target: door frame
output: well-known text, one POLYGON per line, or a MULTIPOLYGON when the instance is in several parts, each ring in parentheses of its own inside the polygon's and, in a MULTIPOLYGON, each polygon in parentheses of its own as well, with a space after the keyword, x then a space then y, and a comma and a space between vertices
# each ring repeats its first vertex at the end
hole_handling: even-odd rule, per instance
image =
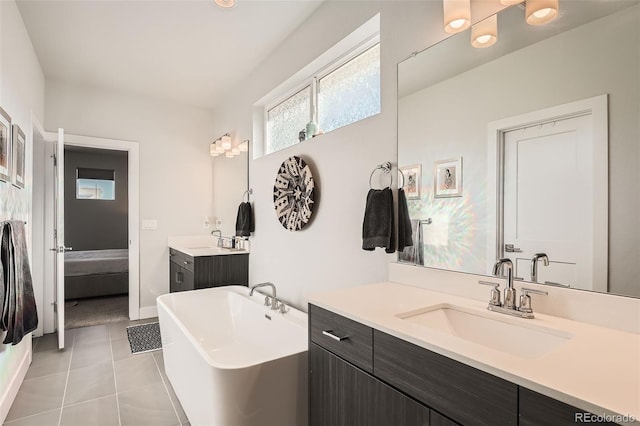
POLYGON ((491 271, 497 253, 501 252, 503 241, 503 213, 501 207, 503 203, 503 171, 498 169, 498 165, 504 162, 504 136, 506 132, 547 122, 551 122, 588 114, 593 117, 593 155, 594 161, 593 178, 593 206, 592 210, 593 220, 592 233, 593 237, 592 262, 593 291, 607 292, 608 286, 608 95, 605 94, 506 118, 488 123, 487 138, 487 188, 495 191, 487 190, 487 224, 496 224, 488 229, 486 246, 487 270, 491 271))
MULTIPOLYGON (((139 254, 140 248, 140 203, 139 188, 140 176, 139 143, 132 141, 120 140, 70 134, 65 133, 64 145, 100 149, 104 149, 128 152, 128 224, 129 246, 129 316, 130 320, 136 320, 140 318, 140 258, 139 254)), ((47 132, 48 140, 52 140, 57 137, 57 133, 47 132)))

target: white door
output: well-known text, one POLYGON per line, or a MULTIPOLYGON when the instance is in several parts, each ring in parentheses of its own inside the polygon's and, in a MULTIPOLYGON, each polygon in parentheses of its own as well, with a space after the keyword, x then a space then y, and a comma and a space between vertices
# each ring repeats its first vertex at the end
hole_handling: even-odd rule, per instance
POLYGON ((515 129, 504 133, 504 221, 503 256, 512 259, 516 276, 531 282, 531 259, 535 253, 546 253, 549 259, 549 267, 539 261, 537 282, 558 283, 584 289, 593 289, 593 221, 594 183, 593 116, 589 113, 582 115, 515 129))
POLYGON ((54 203, 55 227, 54 236, 55 246, 54 250, 56 259, 55 264, 56 311, 56 317, 59 349, 64 349, 64 332, 65 316, 64 308, 65 304, 64 283, 64 261, 65 251, 71 249, 65 247, 64 240, 64 129, 58 129, 58 136, 55 142, 54 155, 54 203))

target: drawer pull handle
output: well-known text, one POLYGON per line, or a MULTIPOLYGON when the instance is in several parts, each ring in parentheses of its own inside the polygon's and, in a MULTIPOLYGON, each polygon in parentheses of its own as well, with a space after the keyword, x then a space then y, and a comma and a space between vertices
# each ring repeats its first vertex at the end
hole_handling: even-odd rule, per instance
POLYGON ((323 333, 322 334, 334 340, 339 342, 348 339, 348 336, 346 336, 342 337, 337 335, 331 330, 325 330, 321 332, 323 333))

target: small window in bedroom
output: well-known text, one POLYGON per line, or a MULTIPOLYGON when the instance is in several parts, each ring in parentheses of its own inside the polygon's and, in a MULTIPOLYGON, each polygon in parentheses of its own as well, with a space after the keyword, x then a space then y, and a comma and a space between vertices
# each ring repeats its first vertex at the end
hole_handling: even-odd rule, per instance
POLYGON ((113 170, 86 168, 76 168, 76 199, 109 200, 115 200, 115 171, 113 170))

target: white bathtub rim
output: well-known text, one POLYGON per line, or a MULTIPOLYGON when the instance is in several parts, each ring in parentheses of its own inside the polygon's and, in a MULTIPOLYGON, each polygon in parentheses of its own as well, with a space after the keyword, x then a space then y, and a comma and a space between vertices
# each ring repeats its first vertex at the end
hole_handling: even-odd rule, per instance
MULTIPOLYGON (((162 307, 162 310, 167 313, 209 366, 222 370, 240 370, 255 367, 256 363, 242 363, 229 365, 215 361, 210 356, 202 347, 198 341, 183 323, 175 315, 164 301, 176 293, 169 293, 157 297, 156 301, 158 308, 162 307)), ((269 314, 273 320, 282 321, 288 321, 308 333, 308 321, 307 314, 293 307, 289 307, 289 311, 284 314, 274 310, 270 310, 265 306, 265 313, 269 314)), ((211 291, 230 291, 245 297, 256 304, 263 305, 264 296, 260 294, 256 294, 250 297, 248 287, 235 285, 195 290, 192 291, 208 292, 211 291)), ((298 350, 294 350, 282 356, 265 357, 259 364, 271 362, 281 358, 285 358, 294 355, 300 354, 308 351, 308 345, 298 350)))

